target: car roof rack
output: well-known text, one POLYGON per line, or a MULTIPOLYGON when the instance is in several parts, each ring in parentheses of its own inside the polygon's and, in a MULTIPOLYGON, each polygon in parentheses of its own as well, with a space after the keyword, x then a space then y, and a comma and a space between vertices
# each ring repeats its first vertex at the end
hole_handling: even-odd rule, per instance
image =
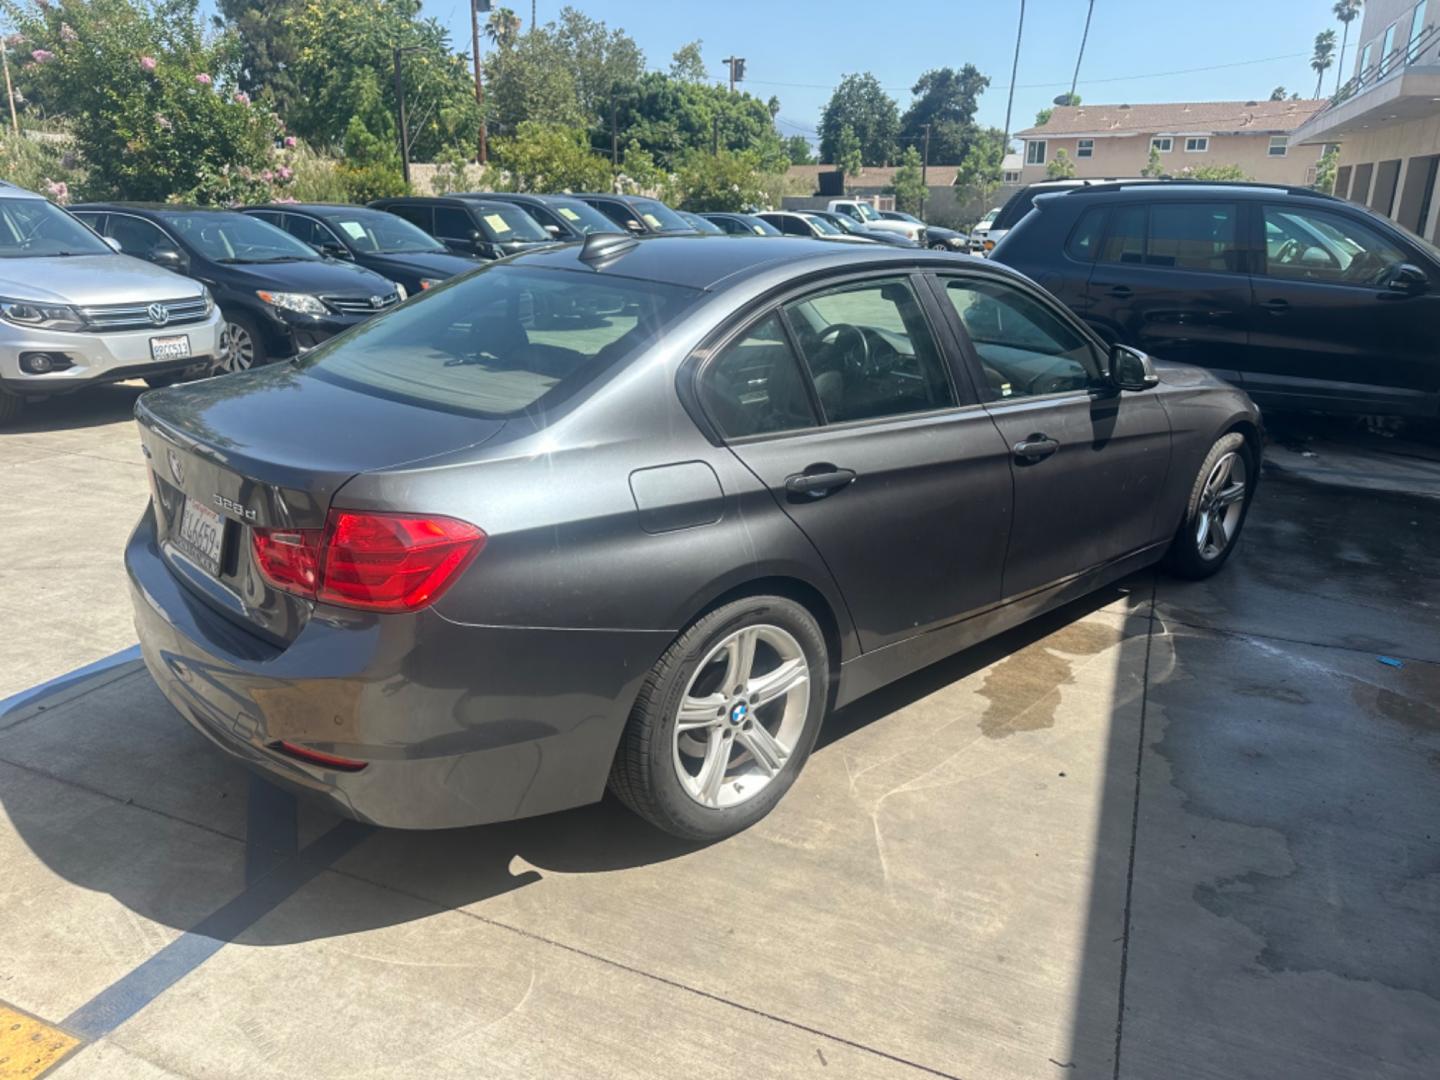
POLYGON ((1157 177, 1115 181, 1076 187, 1064 193, 1083 192, 1089 194, 1123 190, 1139 186, 1155 185, 1160 188, 1177 187, 1208 187, 1262 189, 1337 201, 1343 201, 1337 196, 1305 186, 1242 180, 1210 180, 1194 178, 1157 177))

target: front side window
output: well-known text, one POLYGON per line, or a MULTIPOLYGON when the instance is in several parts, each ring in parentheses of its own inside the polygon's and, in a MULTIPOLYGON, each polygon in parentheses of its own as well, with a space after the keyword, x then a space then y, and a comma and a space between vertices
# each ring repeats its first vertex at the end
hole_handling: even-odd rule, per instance
POLYGON ((1241 269, 1236 225, 1238 214, 1234 203, 1157 203, 1150 207, 1132 206, 1117 208, 1111 216, 1108 233, 1101 249, 1100 261, 1105 262, 1214 272, 1237 271, 1241 269))
POLYGON ((1208 151, 1208 137, 1190 137, 1186 139, 1185 150, 1188 153, 1202 153, 1208 151))
POLYGON ((1076 154, 1077 158, 1093 158, 1094 144, 1094 139, 1078 139, 1076 146, 1076 154))
POLYGON ((946 294, 953 304, 980 363, 983 389, 992 400, 1086 391, 1100 378, 1100 370, 1093 346, 1082 334, 1030 296, 1008 284, 992 281, 950 280, 946 285, 946 294))
POLYGON ((109 221, 109 236, 118 242, 123 253, 144 259, 153 258, 158 251, 175 251, 175 244, 160 228, 148 221, 124 214, 112 214, 109 221))
POLYGON ((315 247, 338 243, 337 238, 322 224, 312 219, 293 214, 286 214, 283 228, 288 232, 305 243, 315 247))
POLYGON ((1282 157, 1287 155, 1288 149, 1288 136, 1282 135, 1270 136, 1268 148, 1268 156, 1277 157, 1282 157))
POLYGON ((1297 209, 1266 204, 1264 210, 1266 274, 1274 278, 1373 287, 1382 282, 1394 266, 1407 261, 1404 253, 1376 229, 1347 215, 1309 208, 1297 209))
POLYGON ((957 403, 939 352, 914 291, 907 280, 891 279, 848 286, 813 295, 786 305, 785 312, 813 381, 825 420, 832 423, 908 414, 952 406, 957 403))
POLYGON ((1025 161, 1027 165, 1045 165, 1047 144, 1045 140, 1032 140, 1026 142, 1026 156, 1025 161))
POLYGON ((1151 142, 1151 148, 1161 153, 1170 153, 1173 149, 1173 137, 1154 137, 1151 142))
POLYGON ((296 364, 309 375, 382 397, 469 415, 502 418, 562 400, 606 370, 647 348, 677 320, 699 292, 678 286, 619 277, 600 279, 574 272, 514 266, 501 262, 444 284, 305 355, 296 364))
POLYGON ((702 406, 726 438, 738 438, 814 427, 818 421, 804 375, 786 337, 777 313, 771 313, 719 352, 700 375, 699 390, 702 406))
POLYGON ((320 260, 316 251, 281 229, 246 214, 226 211, 164 211, 159 215, 165 224, 202 255, 216 262, 232 264, 271 263, 320 260))
POLYGON ((112 250, 90 229, 44 199, 36 198, 0 198, 0 258, 18 258, 75 255, 113 254, 112 250))
POLYGON ((383 211, 392 214, 410 223, 430 235, 435 235, 433 213, 431 207, 426 204, 413 204, 404 203, 391 205, 383 211))
POLYGON ((595 208, 616 223, 628 230, 642 230, 641 224, 626 206, 620 203, 608 200, 600 200, 592 204, 595 208))
POLYGON ((469 240, 474 232, 478 231, 470 217, 464 210, 455 207, 439 206, 434 208, 435 220, 435 236, 455 240, 469 240))

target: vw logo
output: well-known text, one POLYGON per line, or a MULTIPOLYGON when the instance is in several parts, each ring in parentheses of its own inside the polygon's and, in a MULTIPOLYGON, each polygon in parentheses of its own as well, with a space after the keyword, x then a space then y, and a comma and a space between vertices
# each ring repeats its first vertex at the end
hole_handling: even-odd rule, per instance
POLYGON ((384 298, 378 295, 373 295, 369 297, 369 304, 374 309, 378 309, 384 304, 384 298))
POLYGON ((147 308, 147 314, 151 322, 156 326, 163 326, 168 323, 170 316, 169 310, 164 304, 158 303, 152 303, 147 308))
POLYGON ((167 448, 167 457, 170 473, 177 484, 183 484, 185 467, 183 460, 173 448, 167 448))

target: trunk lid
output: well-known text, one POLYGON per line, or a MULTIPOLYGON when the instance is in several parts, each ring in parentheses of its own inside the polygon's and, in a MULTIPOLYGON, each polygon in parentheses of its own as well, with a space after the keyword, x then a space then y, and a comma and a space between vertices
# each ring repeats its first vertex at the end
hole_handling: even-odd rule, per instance
POLYGON ((504 421, 468 417, 386 399, 314 378, 286 364, 148 393, 139 400, 136 413, 144 453, 151 472, 160 549, 171 570, 194 591, 240 624, 281 645, 293 639, 308 619, 314 603, 270 586, 255 567, 252 544, 253 528, 316 529, 323 526, 336 491, 355 475, 451 454, 486 441, 502 429, 504 421))

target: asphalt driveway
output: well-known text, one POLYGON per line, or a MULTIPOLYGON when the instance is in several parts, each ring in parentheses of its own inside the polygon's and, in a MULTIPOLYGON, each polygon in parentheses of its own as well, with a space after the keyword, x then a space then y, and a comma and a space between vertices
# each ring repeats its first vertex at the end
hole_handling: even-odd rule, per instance
POLYGON ((835 717, 804 775, 777 811, 748 834, 702 849, 656 834, 612 803, 510 825, 424 834, 372 831, 299 805, 227 764, 176 718, 136 662, 118 552, 148 492, 128 413, 139 388, 124 386, 36 407, 22 428, 1 433, 0 628, 8 661, 1 674, 0 760, 0 1076, 117 1077, 423 1076, 592 1077, 1341 1078, 1433 1077, 1440 1054, 1440 700, 1440 500, 1390 490, 1342 468, 1317 477, 1284 465, 1268 470, 1240 548, 1222 576, 1197 586, 1146 573, 865 699, 835 717))

